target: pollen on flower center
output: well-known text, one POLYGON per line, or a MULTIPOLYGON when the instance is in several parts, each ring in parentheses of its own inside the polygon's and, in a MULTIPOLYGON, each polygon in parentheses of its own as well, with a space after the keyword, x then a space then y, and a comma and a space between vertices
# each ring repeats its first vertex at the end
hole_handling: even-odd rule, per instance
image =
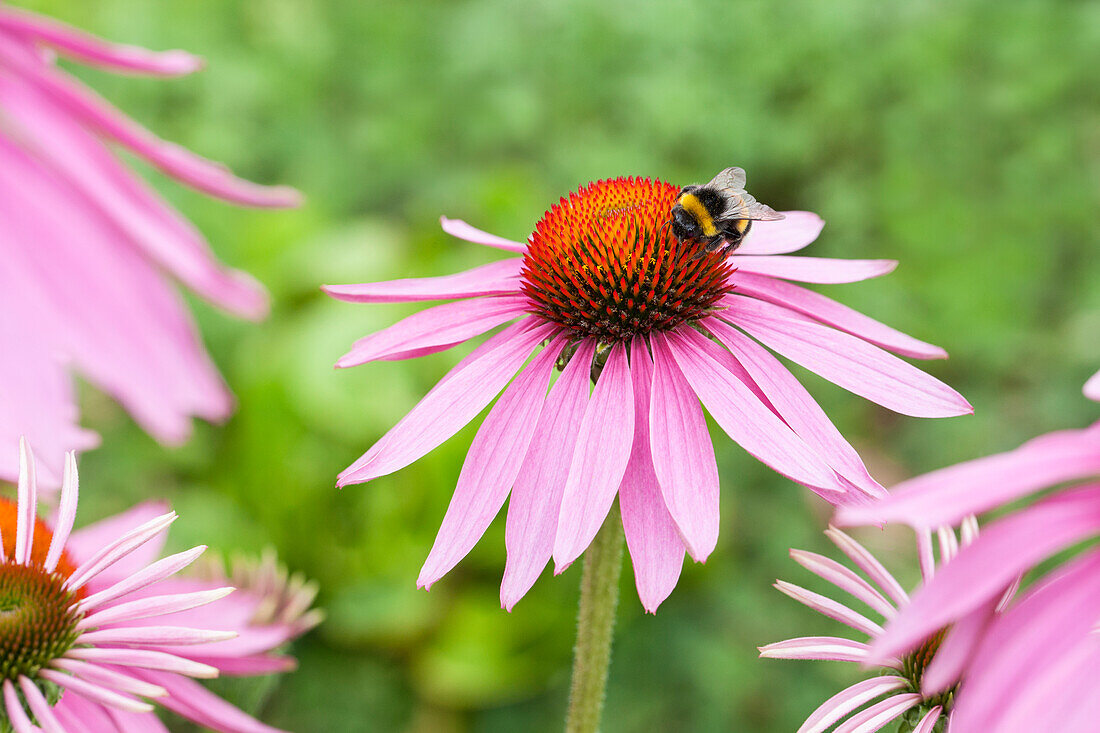
POLYGON ((731 287, 727 281, 733 269, 720 253, 694 258, 700 245, 679 241, 666 225, 680 188, 648 178, 621 178, 590 183, 552 207, 537 224, 522 265, 523 289, 535 314, 573 331, 579 337, 592 336, 607 344, 656 330, 670 329, 683 322, 702 317, 731 287))

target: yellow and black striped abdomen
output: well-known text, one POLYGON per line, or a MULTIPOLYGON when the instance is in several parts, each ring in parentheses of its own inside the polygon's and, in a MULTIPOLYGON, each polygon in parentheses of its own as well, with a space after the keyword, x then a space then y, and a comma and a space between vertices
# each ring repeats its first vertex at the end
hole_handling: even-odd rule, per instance
POLYGON ((686 193, 681 196, 678 201, 679 205, 694 218, 705 236, 710 237, 716 236, 718 232, 714 222, 714 218, 700 199, 693 193, 686 193))

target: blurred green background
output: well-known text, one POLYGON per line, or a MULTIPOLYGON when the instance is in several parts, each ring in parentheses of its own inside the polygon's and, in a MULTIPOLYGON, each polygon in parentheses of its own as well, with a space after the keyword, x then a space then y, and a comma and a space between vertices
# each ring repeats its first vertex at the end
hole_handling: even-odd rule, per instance
MULTIPOLYGON (((413 588, 471 439, 471 428, 406 470, 366 485, 334 490, 335 476, 406 412, 469 347, 416 360, 333 371, 332 364, 355 339, 416 310, 407 306, 358 306, 328 300, 318 284, 443 274, 489 261, 499 253, 446 237, 437 226, 441 213, 522 240, 550 202, 589 180, 632 173, 691 183, 733 163, 747 168, 753 193, 776 208, 817 210, 829 224, 808 255, 900 259, 898 271, 878 281, 819 289, 881 320, 948 349, 952 359, 924 366, 963 392, 977 408, 973 417, 933 421, 897 417, 806 373, 798 372, 883 483, 1016 444, 1043 430, 1084 425, 1098 414, 1079 389, 1100 363, 1100 96, 1100 2, 724 2, 670 3, 480 0, 394 3, 353 0, 38 0, 24 4, 112 39, 158 48, 185 48, 206 57, 209 68, 192 78, 164 81, 75 72, 119 106, 160 133, 260 181, 292 183, 307 194, 308 205, 291 213, 235 210, 150 175, 158 187, 202 228, 225 261, 258 275, 275 297, 271 318, 254 326, 193 302, 209 348, 241 403, 225 426, 198 425, 193 441, 179 450, 158 447, 106 397, 84 390, 84 423, 102 433, 104 446, 82 458, 82 523, 155 495, 169 498, 180 513, 172 542, 254 552, 273 544, 286 564, 320 581, 328 621, 294 646, 301 669, 281 680, 259 713, 270 723, 300 731, 556 731, 565 707, 580 567, 542 579, 511 615, 498 609, 497 590, 504 560, 502 517, 468 558, 428 594, 413 588)), ((785 556, 790 546, 829 552, 822 534, 829 508, 715 433, 724 494, 720 546, 705 566, 688 563, 677 589, 654 617, 643 614, 626 568, 604 730, 791 731, 824 699, 861 674, 850 665, 757 660, 756 646, 785 637, 842 630, 770 588, 776 576, 824 590, 785 556)), ((908 583, 916 581, 911 536, 900 530, 861 534, 908 583)))

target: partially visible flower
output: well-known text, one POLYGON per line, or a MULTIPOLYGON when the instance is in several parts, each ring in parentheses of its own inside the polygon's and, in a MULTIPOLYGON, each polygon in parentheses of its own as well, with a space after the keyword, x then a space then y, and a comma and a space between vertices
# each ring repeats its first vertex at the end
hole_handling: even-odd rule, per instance
POLYGON ((892 622, 875 644, 873 658, 882 658, 915 648, 944 625, 971 626, 964 696, 955 712, 959 731, 1031 730, 1093 731, 1100 711, 1100 549, 1092 547, 1070 555, 1033 585, 1001 616, 994 618, 990 612, 1003 585, 1039 568, 1046 559, 1100 537, 1100 421, 1086 429, 1055 432, 1033 439, 1016 450, 951 466, 898 484, 886 500, 863 507, 842 508, 837 521, 849 524, 897 521, 920 527, 959 523, 963 515, 988 511, 1068 482, 1072 484, 987 525, 984 534, 915 595, 910 606, 892 622))
POLYGON ((55 53, 109 71, 174 77, 200 69, 200 59, 180 51, 156 53, 133 47, 109 44, 47 18, 0 4, 0 259, 0 340, 10 351, 0 362, 0 478, 15 479, 16 441, 24 433, 47 459, 40 465, 42 489, 56 490, 61 476, 60 455, 96 445, 96 435, 79 428, 70 368, 116 398, 150 434, 167 443, 181 442, 189 435, 191 415, 219 421, 231 413, 232 398, 204 349, 186 306, 168 278, 174 279, 216 305, 246 318, 262 318, 267 312, 267 295, 249 275, 220 265, 197 229, 118 159, 109 144, 121 146, 173 178, 217 198, 247 206, 283 207, 298 204, 299 194, 285 187, 266 188, 238 179, 221 166, 164 141, 118 111, 55 64, 55 53))
MULTIPOLYGON (((924 733, 943 730, 955 704, 959 672, 954 655, 962 629, 939 629, 917 648, 906 655, 873 660, 883 668, 878 675, 852 685, 826 701, 811 714, 800 728, 798 733, 821 733, 836 725, 833 733, 871 733, 900 718, 904 725, 900 730, 924 733)), ((907 607, 910 599, 899 583, 865 547, 834 527, 825 533, 864 575, 828 558, 808 551, 790 550, 792 559, 868 607, 888 622, 907 607)), ((780 659, 851 661, 867 665, 872 660, 870 644, 841 637, 800 637, 760 647, 761 657, 780 659)), ((775 585, 784 594, 870 638, 872 642, 883 634, 882 625, 847 605, 780 579, 775 585)), ((923 581, 928 582, 936 571, 931 531, 921 530, 916 537, 923 581)), ((942 565, 959 551, 959 537, 948 528, 937 530, 942 565)), ((972 517, 964 520, 961 537, 963 547, 974 540, 978 532, 977 522, 972 517)), ((1002 601, 1013 592, 1002 588, 1002 601)))
POLYGON ((515 320, 464 358, 410 413, 339 477, 338 485, 366 482, 408 466, 460 430, 503 391, 475 437, 438 536, 417 583, 428 588, 468 554, 510 494, 506 536, 508 558, 501 590, 501 604, 510 609, 530 588, 552 556, 560 573, 587 548, 617 497, 639 594, 645 608, 653 612, 677 583, 685 552, 702 562, 716 546, 719 524, 719 476, 700 400, 720 426, 752 455, 832 502, 860 502, 883 493, 852 448, 801 384, 762 344, 855 393, 907 415, 938 417, 970 413, 970 405, 951 388, 878 347, 919 358, 945 357, 942 349, 916 340, 787 280, 827 283, 851 282, 882 275, 894 269, 893 261, 851 261, 783 256, 814 241, 823 222, 810 212, 788 212, 782 221, 756 222, 741 248, 728 259, 718 253, 696 257, 698 247, 674 238, 666 225, 679 187, 646 178, 621 178, 589 184, 546 211, 526 243, 508 241, 458 221, 442 220, 445 231, 464 239, 522 255, 449 276, 324 288, 332 297, 361 303, 448 300, 361 340, 336 365, 343 368, 372 361, 405 359, 445 350, 515 320), (555 365, 565 368, 547 395, 555 365))
POLYGON ((1086 382, 1083 392, 1086 396, 1093 400, 1100 401, 1100 370, 1086 382))

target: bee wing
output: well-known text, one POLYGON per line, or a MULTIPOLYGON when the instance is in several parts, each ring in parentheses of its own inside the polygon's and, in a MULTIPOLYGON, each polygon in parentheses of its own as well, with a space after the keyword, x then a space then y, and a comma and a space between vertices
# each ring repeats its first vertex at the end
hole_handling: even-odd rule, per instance
POLYGON ((726 208, 721 219, 745 219, 763 221, 781 220, 786 217, 782 214, 777 212, 770 207, 757 201, 751 194, 742 191, 727 191, 729 198, 726 208))
POLYGON ((726 191, 731 193, 744 191, 746 180, 746 175, 744 170, 738 167, 729 167, 718 173, 706 186, 726 191))

